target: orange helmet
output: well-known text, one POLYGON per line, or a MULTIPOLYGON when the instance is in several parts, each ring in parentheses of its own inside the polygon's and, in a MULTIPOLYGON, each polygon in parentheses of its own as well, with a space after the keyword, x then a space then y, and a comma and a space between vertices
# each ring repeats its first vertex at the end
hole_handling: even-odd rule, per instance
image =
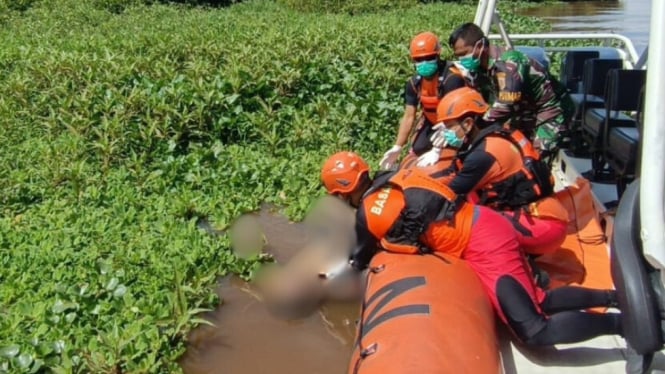
POLYGON ((410 46, 410 54, 412 59, 430 56, 435 56, 440 54, 441 48, 438 37, 434 33, 430 32, 424 32, 415 36, 412 40, 410 46))
POLYGON ((357 188, 362 175, 369 172, 369 166, 360 156, 352 152, 345 151, 336 153, 328 158, 323 165, 321 172, 321 179, 327 191, 332 194, 338 193, 343 194, 349 194, 357 188))
POLYGON ((443 122, 455 119, 459 119, 468 114, 483 114, 487 111, 489 107, 479 92, 469 87, 463 87, 454 90, 444 96, 439 103, 437 107, 437 122, 443 122))

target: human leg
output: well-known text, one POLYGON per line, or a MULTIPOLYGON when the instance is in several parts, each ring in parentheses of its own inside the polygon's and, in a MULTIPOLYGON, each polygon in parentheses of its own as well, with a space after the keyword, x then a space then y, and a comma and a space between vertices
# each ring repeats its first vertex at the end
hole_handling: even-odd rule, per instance
POLYGON ((547 291, 544 301, 540 305, 541 309, 546 313, 555 313, 570 310, 578 310, 596 307, 617 307, 616 291, 612 290, 600 290, 571 286, 566 286, 547 291))
MULTIPOLYGON (((482 282, 500 318, 507 323, 520 339, 528 345, 548 345, 583 341, 600 335, 621 334, 620 318, 618 314, 600 314, 571 311, 556 313, 548 317, 540 308, 540 304, 546 300, 546 294, 534 285, 515 233, 510 224, 503 216, 485 207, 477 207, 480 212, 474 224, 468 247, 463 256, 478 275, 482 282)), ((584 296, 571 290, 554 293, 553 299, 547 306, 553 308, 568 306, 562 299, 568 294, 577 297, 584 296)), ((594 303, 602 299, 594 294, 594 303)))
POLYGON ((501 318, 506 320, 498 302, 496 292, 496 286, 498 279, 509 273, 520 284, 536 306, 545 299, 545 293, 535 285, 525 258, 521 250, 517 235, 510 222, 500 214, 487 207, 477 206, 478 214, 473 226, 468 246, 464 252, 463 257, 475 271, 482 282, 495 308, 501 318))
POLYGON ((620 315, 616 313, 588 313, 580 311, 565 311, 546 316, 543 312, 539 311, 533 300, 521 284, 510 275, 505 275, 498 280, 496 292, 500 307, 508 325, 515 333, 519 339, 528 345, 544 346, 565 343, 571 343, 583 341, 602 335, 621 335, 620 315))

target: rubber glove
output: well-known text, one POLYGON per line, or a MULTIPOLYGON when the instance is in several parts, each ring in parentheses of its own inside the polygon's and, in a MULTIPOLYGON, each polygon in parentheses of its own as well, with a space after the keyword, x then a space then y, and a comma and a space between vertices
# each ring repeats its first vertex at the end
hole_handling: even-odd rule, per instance
POLYGON ((388 170, 392 168, 397 160, 400 154, 402 147, 398 145, 393 145, 384 155, 379 164, 382 170, 388 170))
POLYGON ((416 165, 419 167, 426 167, 434 164, 439 160, 441 151, 441 148, 435 147, 434 146, 431 150, 425 153, 419 157, 416 165))
POLYGON ((430 140, 433 146, 439 148, 444 148, 447 142, 445 138, 446 128, 442 121, 432 127, 434 133, 430 136, 430 140))

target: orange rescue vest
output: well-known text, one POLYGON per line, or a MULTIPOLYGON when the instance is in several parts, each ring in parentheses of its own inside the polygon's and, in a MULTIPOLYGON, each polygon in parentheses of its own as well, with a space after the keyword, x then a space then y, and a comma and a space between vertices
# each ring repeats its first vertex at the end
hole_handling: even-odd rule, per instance
POLYGON ((419 100, 422 106, 423 114, 430 123, 433 124, 437 123, 437 107, 439 102, 445 93, 443 91, 446 80, 452 75, 457 75, 462 76, 458 69, 449 63, 445 63, 445 65, 440 65, 439 70, 435 76, 430 79, 426 79, 419 75, 415 77, 414 90, 419 93, 419 100))
POLYGON ((375 206, 369 207, 369 211, 389 206, 401 208, 400 212, 392 212, 382 217, 378 215, 368 215, 368 228, 379 241, 382 248, 390 252, 410 254, 428 253, 434 250, 444 251, 459 256, 468 243, 473 209, 472 205, 466 203, 447 187, 421 171, 416 169, 403 169, 385 176, 385 181, 380 181, 366 194, 375 206), (403 200, 402 204, 377 203, 391 198, 403 200), (447 248, 428 248, 429 243, 445 243, 447 248), (441 241, 441 235, 450 236, 450 241, 441 241), (462 225, 456 225, 457 221, 465 223, 462 225), (459 214, 465 216, 457 219, 459 214))
MULTIPOLYGON (((553 194, 554 190, 554 179, 548 166, 540 159, 540 155, 531 142, 521 131, 514 129, 508 129, 499 125, 491 125, 489 128, 483 129, 467 150, 464 151, 464 155, 469 155, 487 136, 498 136, 511 142, 519 150, 523 163, 522 169, 517 173, 499 182, 484 187, 479 191, 480 205, 487 205, 499 209, 515 209, 537 201, 553 194)), ((462 167, 462 161, 458 158, 457 163, 458 170, 462 167)))
POLYGON ((444 77, 438 75, 432 79, 420 79, 420 91, 419 95, 424 115, 430 123, 434 124, 437 123, 437 117, 436 110, 441 97, 440 94, 440 89, 443 85, 444 77))

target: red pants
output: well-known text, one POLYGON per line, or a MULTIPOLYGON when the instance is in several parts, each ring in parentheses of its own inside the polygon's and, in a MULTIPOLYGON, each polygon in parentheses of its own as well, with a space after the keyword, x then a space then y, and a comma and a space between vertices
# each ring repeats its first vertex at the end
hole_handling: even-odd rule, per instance
POLYGON ((540 311, 539 305, 544 299, 545 293, 535 286, 530 269, 520 248, 520 244, 517 233, 509 221, 499 213, 489 208, 481 206, 475 206, 474 222, 468 246, 462 256, 474 270, 480 279, 495 309, 502 320, 507 323, 506 317, 503 313, 496 296, 497 284, 500 277, 508 275, 515 279, 525 290, 533 302, 536 309, 540 311))
POLYGON ((554 219, 540 218, 536 218, 520 210, 515 211, 507 211, 501 212, 512 224, 517 234, 519 242, 525 252, 531 254, 544 254, 554 252, 561 246, 565 239, 567 231, 567 222, 554 219))

